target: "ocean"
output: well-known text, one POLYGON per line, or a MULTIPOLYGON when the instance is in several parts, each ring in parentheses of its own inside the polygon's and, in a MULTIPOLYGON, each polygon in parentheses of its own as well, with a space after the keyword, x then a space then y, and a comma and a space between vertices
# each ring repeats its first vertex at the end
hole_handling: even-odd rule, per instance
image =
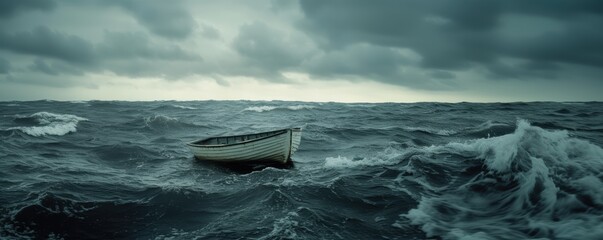
POLYGON ((99 101, 64 102, 58 101, 33 101, 29 102, 0 102, 0 239, 463 239, 603 239, 603 102, 466 103, 329 103, 266 101, 161 101, 145 102, 99 101), (219 165, 195 160, 185 143, 210 136, 270 130, 302 126, 302 141, 290 164, 285 166, 259 165, 219 165))

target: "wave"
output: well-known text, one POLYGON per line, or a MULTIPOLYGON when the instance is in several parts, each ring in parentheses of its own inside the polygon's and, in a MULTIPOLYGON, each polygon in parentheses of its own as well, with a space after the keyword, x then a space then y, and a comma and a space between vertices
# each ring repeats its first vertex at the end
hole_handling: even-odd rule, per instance
POLYGON ((144 121, 147 126, 155 124, 166 124, 177 123, 179 122, 177 118, 163 115, 152 115, 154 116, 150 116, 144 117, 144 121))
POLYGON ((299 220, 301 220, 299 214, 295 211, 291 211, 286 214, 286 216, 276 220, 273 224, 273 228, 271 232, 266 235, 257 239, 296 239, 300 237, 298 235, 294 229, 300 225, 299 220))
POLYGON ((248 107, 243 110, 244 111, 245 111, 265 112, 280 109, 292 110, 293 111, 299 110, 312 109, 316 108, 315 106, 307 105, 294 105, 290 106, 258 106, 248 107))
POLYGON ((603 113, 599 112, 589 112, 585 113, 581 113, 574 115, 577 117, 582 117, 584 118, 593 117, 599 116, 603 113))
POLYGON ((487 138, 495 136, 499 136, 512 133, 514 130, 514 126, 511 124, 496 122, 490 120, 476 126, 464 129, 459 132, 466 136, 477 138, 487 138))
POLYGON ((199 109, 194 107, 184 105, 172 104, 162 104, 153 108, 153 110, 158 111, 164 110, 179 109, 190 110, 194 110, 199 109))
POLYGON ((369 108, 372 108, 378 106, 375 104, 346 104, 346 106, 351 107, 369 108))
POLYGON ((564 108, 554 111, 555 113, 562 114, 570 114, 571 112, 572 111, 566 108, 564 108))
POLYGON ((182 128, 189 127, 198 127, 197 125, 180 121, 178 118, 162 115, 158 114, 160 115, 155 115, 151 116, 143 117, 144 125, 146 128, 155 129, 182 128))
POLYGON ((299 110, 308 109, 312 109, 316 108, 315 106, 307 105, 293 105, 295 106, 290 106, 286 107, 287 109, 292 110, 299 110))
POLYGON ((161 114, 153 114, 147 115, 144 113, 137 116, 130 121, 118 123, 114 125, 115 129, 130 131, 134 130, 146 132, 147 131, 155 133, 153 134, 163 133, 159 135, 153 135, 158 138, 152 141, 156 143, 161 143, 172 142, 174 138, 168 137, 164 134, 170 134, 182 133, 183 130, 192 130, 197 131, 202 130, 217 129, 222 130, 225 128, 222 126, 207 122, 194 122, 189 120, 194 118, 184 117, 186 120, 173 116, 161 114))
POLYGON ((35 125, 33 126, 22 126, 9 128, 8 130, 19 130, 29 135, 39 137, 37 136, 54 135, 60 136, 77 131, 77 124, 81 121, 87 121, 88 119, 68 114, 58 114, 46 112, 38 112, 28 116, 17 116, 14 121, 18 123, 25 123, 29 125, 35 125))
POLYGON ((453 130, 439 129, 434 129, 422 127, 406 127, 403 129, 407 131, 418 132, 422 132, 430 134, 445 136, 448 136, 453 135, 457 133, 458 132, 453 130))
POLYGON ((189 110, 194 110, 198 109, 194 107, 179 105, 174 105, 176 104, 170 106, 173 106, 171 107, 177 108, 189 110))
MULTIPOLYGON (((448 239, 472 238, 491 239, 559 238, 568 239, 595 239, 603 235, 603 175, 603 149, 587 141, 571 137, 567 131, 550 131, 531 125, 526 121, 519 120, 515 132, 506 135, 484 139, 478 139, 462 143, 451 143, 441 146, 434 146, 423 149, 426 155, 435 155, 435 159, 417 158, 417 161, 441 162, 440 166, 448 172, 459 172, 445 163, 452 156, 461 156, 466 162, 457 162, 457 166, 469 161, 470 165, 463 174, 468 175, 463 178, 457 176, 458 182, 452 181, 447 189, 425 193, 421 198, 418 207, 401 216, 407 219, 414 225, 420 225, 429 237, 438 236, 448 239)), ((415 172, 423 172, 431 170, 416 168, 415 172)))
POLYGON ((275 109, 278 107, 270 106, 256 106, 252 107, 248 107, 243 110, 244 111, 250 111, 261 112, 270 111, 275 109))
POLYGON ((395 149, 391 147, 389 147, 384 150, 378 153, 373 156, 365 157, 356 157, 350 158, 342 156, 332 157, 327 157, 324 163, 324 167, 329 168, 352 168, 362 166, 369 166, 390 165, 394 165, 400 163, 400 159, 403 154, 400 150, 395 149))
POLYGON ((127 231, 143 227, 149 219, 161 217, 162 206, 153 206, 144 201, 78 201, 51 193, 44 192, 21 208, 12 210, 11 216, 4 216, 0 220, 5 225, 0 225, 0 235, 16 239, 106 239, 127 238, 132 234, 127 231), (104 226, 100 228, 95 226, 104 226))
POLYGON ((103 145, 93 148, 90 152, 96 155, 97 159, 102 161, 105 166, 109 166, 115 168, 122 168, 126 169, 135 167, 145 162, 165 158, 158 152, 154 151, 150 148, 138 145, 134 145, 129 143, 119 143, 121 144, 103 145))

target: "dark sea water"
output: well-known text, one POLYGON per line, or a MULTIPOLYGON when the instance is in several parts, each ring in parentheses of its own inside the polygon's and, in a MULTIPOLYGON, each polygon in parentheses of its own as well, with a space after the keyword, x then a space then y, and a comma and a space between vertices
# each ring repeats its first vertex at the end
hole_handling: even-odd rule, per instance
POLYGON ((0 239, 413 239, 603 239, 603 103, 464 103, 366 104, 226 101, 172 102, 117 102, 99 101, 77 102, 36 101, 32 102, 0 102, 0 239), (209 136, 279 129, 287 127, 303 127, 301 147, 292 157, 293 166, 226 166, 196 161, 184 143, 209 136))

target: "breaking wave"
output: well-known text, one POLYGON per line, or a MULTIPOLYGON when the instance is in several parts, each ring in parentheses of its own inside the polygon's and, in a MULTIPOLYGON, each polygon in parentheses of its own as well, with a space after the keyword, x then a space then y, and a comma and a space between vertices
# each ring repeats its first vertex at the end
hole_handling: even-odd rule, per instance
POLYGON ((328 168, 352 168, 362 166, 392 165, 396 164, 400 162, 400 157, 404 153, 396 149, 389 147, 384 150, 378 153, 373 156, 361 157, 354 157, 350 158, 343 156, 331 157, 327 157, 325 160, 324 166, 328 168))
MULTIPOLYGON (((449 161, 461 159, 472 159, 474 165, 465 169, 465 177, 455 176, 447 189, 424 194, 421 198, 418 207, 401 216, 410 220, 412 224, 421 226, 428 237, 439 236, 448 239, 476 238, 483 239, 515 239, 538 238, 595 239, 603 235, 603 155, 603 149, 587 141, 574 138, 566 131, 549 131, 530 125, 527 121, 519 120, 515 132, 502 136, 474 140, 464 143, 451 143, 441 146, 434 146, 422 149, 430 154, 435 154, 436 158, 417 158, 416 161, 437 163, 451 172, 456 172, 449 161)), ((424 172, 429 169, 421 169, 420 164, 415 164, 416 172, 424 172)))
POLYGON ((264 112, 280 109, 292 110, 292 111, 308 109, 312 109, 316 108, 315 106, 307 105, 294 105, 290 106, 258 106, 248 107, 243 110, 244 111, 264 112))
POLYGON ((76 132, 78 122, 83 121, 87 121, 88 119, 68 114, 58 114, 46 112, 38 112, 28 116, 17 116, 14 122, 27 124, 31 126, 21 126, 8 128, 8 130, 19 130, 29 135, 39 137, 37 136, 54 135, 61 136, 71 132, 76 132))
POLYGON ((275 109, 278 107, 270 106, 256 106, 252 107, 248 107, 243 110, 244 111, 250 111, 261 112, 270 111, 275 109))

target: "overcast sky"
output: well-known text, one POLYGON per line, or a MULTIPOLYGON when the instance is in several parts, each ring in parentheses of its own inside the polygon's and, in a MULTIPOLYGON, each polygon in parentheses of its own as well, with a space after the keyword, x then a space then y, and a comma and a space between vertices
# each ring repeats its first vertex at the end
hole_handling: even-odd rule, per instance
POLYGON ((603 101, 603 0, 459 0, 455 1, 425 0, 408 1, 322 0, 287 1, 283 0, 222 1, 98 0, 16 0, 0 2, 0 101, 49 99, 60 100, 163 100, 167 99, 184 100, 228 99, 363 102, 470 101, 603 101))

